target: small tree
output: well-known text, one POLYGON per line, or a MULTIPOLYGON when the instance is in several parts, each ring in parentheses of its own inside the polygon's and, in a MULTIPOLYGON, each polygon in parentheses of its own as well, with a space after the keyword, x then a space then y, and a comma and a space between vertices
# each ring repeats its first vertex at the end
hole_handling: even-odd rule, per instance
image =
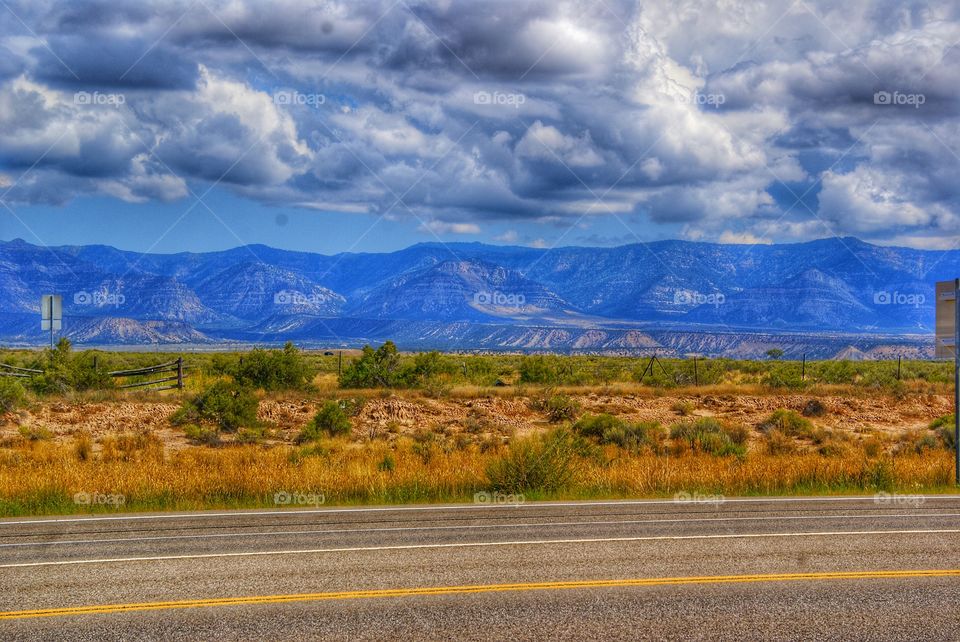
POLYGON ((400 357, 396 346, 392 341, 388 341, 375 350, 368 345, 364 346, 361 356, 346 367, 340 377, 340 387, 347 388, 396 387, 402 383, 402 375, 400 365, 400 357))
POLYGON ((0 377, 0 412, 6 413, 11 412, 23 405, 26 399, 25 390, 14 377, 0 377))
POLYGON ((71 342, 65 337, 60 339, 54 348, 46 351, 38 361, 34 362, 33 367, 43 370, 43 374, 33 377, 28 385, 38 394, 62 394, 72 390, 81 391, 114 387, 113 381, 107 372, 94 367, 94 359, 90 352, 73 354, 71 342))
POLYGON ((303 357, 301 352, 289 341, 282 350, 267 350, 256 348, 249 352, 236 365, 233 370, 234 379, 241 384, 272 391, 294 389, 302 389, 308 386, 313 377, 313 370, 303 357))
POLYGON ((770 358, 775 360, 779 359, 785 355, 784 350, 777 348, 772 348, 765 353, 770 358))
POLYGON ((314 441, 325 435, 334 436, 349 435, 352 429, 352 424, 346 412, 340 403, 329 399, 321 408, 303 430, 299 438, 300 441, 314 441))
POLYGON ((175 425, 192 424, 201 424, 212 425, 218 430, 234 432, 243 427, 253 427, 258 424, 257 415, 258 399, 249 388, 230 382, 218 381, 184 403, 181 407, 170 419, 175 425))

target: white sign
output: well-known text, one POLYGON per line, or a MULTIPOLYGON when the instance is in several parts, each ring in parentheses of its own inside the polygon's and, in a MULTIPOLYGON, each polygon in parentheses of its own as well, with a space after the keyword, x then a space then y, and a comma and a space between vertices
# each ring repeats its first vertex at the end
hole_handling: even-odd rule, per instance
POLYGON ((42 295, 41 300, 41 330, 49 331, 62 329, 62 295, 42 295))

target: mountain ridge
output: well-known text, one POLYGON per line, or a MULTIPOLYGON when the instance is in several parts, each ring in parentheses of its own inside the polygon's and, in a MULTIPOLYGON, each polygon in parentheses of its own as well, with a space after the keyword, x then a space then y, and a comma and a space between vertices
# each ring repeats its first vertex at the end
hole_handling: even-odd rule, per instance
POLYGON ((466 243, 419 243, 393 252, 320 254, 253 244, 212 252, 140 253, 104 245, 36 246, 22 239, 0 242, 0 341, 39 345, 45 338, 25 320, 39 309, 39 295, 54 292, 64 295, 65 334, 83 326, 82 338, 89 343, 135 343, 145 337, 172 342, 230 341, 259 336, 265 341, 283 340, 285 332, 301 341, 319 341, 331 334, 322 327, 338 326, 344 343, 388 337, 370 336, 375 328, 390 329, 414 345, 428 344, 445 349, 589 349, 595 344, 633 345, 633 339, 608 332, 670 330, 697 332, 784 333, 921 336, 933 333, 933 283, 960 274, 960 252, 876 246, 850 236, 797 243, 756 245, 667 240, 608 247, 565 246, 551 249, 466 243), (483 334, 476 331, 486 325, 496 329, 483 334))

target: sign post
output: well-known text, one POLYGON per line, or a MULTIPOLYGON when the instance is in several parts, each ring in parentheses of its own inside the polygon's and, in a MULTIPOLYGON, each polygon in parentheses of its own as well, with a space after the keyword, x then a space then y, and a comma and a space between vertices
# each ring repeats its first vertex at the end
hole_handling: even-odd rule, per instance
POLYGON ((49 330, 50 334, 50 348, 54 349, 54 331, 62 329, 62 297, 59 295, 48 294, 41 297, 41 330, 49 330))
POLYGON ((954 436, 955 458, 955 483, 960 486, 960 349, 960 304, 960 277, 951 281, 938 282, 936 286, 936 335, 935 358, 948 358, 952 356, 954 360, 954 436))

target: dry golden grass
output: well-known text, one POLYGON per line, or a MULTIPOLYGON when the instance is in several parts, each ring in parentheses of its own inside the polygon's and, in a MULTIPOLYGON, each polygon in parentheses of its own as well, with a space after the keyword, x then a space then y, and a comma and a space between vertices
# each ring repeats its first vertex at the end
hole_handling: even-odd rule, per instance
MULTIPOLYGON (((82 434, 74 443, 27 441, 0 451, 0 515, 67 513, 94 510, 162 510, 275 505, 276 492, 322 495, 327 504, 470 501, 478 491, 491 489, 487 466, 507 453, 507 448, 467 444, 460 448, 441 443, 416 443, 408 439, 392 444, 377 442, 360 445, 334 439, 306 449, 249 445, 223 448, 194 447, 167 453, 158 439, 148 434, 118 436, 106 442, 100 452, 92 455, 82 434), (74 502, 76 494, 123 496, 123 505, 88 505, 74 502)), ((681 491, 736 495, 897 491, 906 492, 936 492, 952 488, 952 452, 938 450, 869 457, 864 449, 849 449, 841 456, 825 456, 811 451, 779 456, 754 451, 742 458, 690 453, 679 456, 655 455, 649 452, 631 453, 608 445, 575 460, 571 480, 559 491, 547 493, 526 489, 526 498, 616 498, 669 496, 681 491)))

